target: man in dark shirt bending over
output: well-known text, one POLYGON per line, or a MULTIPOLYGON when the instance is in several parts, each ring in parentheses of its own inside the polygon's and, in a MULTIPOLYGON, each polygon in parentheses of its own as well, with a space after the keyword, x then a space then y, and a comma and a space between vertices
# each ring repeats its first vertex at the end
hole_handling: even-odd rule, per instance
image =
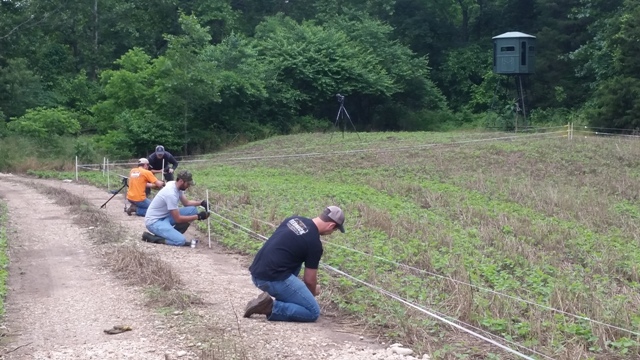
POLYGON ((155 152, 149 155, 147 159, 148 159, 151 169, 152 173, 156 174, 158 173, 162 173, 162 180, 167 181, 174 181, 174 173, 178 166, 178 162, 172 154, 166 151, 162 145, 158 145, 155 150, 155 152), (168 165, 172 165, 171 167, 168 165))
POLYGON ((296 216, 285 219, 278 227, 256 255, 252 264, 249 269, 251 273, 253 282, 263 293, 255 299, 250 301, 246 307, 244 317, 249 317, 253 314, 263 314, 271 321, 284 321, 313 322, 319 317, 320 309, 315 297, 319 294, 319 287, 317 283, 317 271, 323 251, 320 235, 330 235, 337 229, 344 233, 344 213, 338 206, 329 206, 317 217, 312 219, 296 216), (302 282, 298 276, 304 262, 305 268, 302 282))

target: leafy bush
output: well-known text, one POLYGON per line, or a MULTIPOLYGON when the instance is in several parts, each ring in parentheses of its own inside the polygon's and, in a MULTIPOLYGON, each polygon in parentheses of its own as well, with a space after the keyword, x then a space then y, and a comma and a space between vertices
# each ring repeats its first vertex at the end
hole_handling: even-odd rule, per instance
POLYGON ((59 136, 70 135, 74 135, 78 133, 80 129, 80 125, 76 115, 72 112, 59 107, 57 108, 38 108, 27 110, 26 114, 10 122, 7 126, 10 130, 18 134, 33 137, 50 139, 52 135, 59 136))

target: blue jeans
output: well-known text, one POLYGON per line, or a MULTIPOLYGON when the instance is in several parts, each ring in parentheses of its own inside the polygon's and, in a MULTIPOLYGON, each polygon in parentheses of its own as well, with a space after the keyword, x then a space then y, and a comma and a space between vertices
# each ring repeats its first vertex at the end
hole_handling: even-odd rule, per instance
POLYGON ((151 202, 151 200, 147 198, 143 199, 145 200, 139 201, 133 201, 129 200, 130 203, 135 204, 137 208, 136 213, 137 216, 145 216, 148 208, 151 202))
POLYGON ((283 281, 268 281, 257 279, 252 276, 252 280, 255 286, 261 290, 268 292, 271 296, 275 298, 271 314, 267 320, 275 321, 313 322, 317 320, 320 314, 320 308, 315 298, 302 280, 297 277, 297 273, 291 275, 283 281))
MULTIPOLYGON (((147 229, 154 234, 165 239, 165 243, 169 245, 182 246, 186 243, 186 239, 183 234, 178 231, 174 228, 176 224, 172 216, 170 215, 147 226, 147 229)), ((179 213, 183 216, 195 215, 198 213, 196 207, 192 206, 179 208, 179 213)))

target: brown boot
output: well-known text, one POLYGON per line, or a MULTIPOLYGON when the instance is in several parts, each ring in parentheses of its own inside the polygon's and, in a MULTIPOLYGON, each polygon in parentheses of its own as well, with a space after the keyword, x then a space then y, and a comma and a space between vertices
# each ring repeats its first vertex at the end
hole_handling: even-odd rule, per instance
POLYGON ((126 213, 130 216, 133 214, 135 214, 137 210, 137 206, 135 204, 131 204, 127 210, 126 209, 126 213))
POLYGON ((262 314, 267 316, 267 317, 271 315, 272 310, 273 306, 273 300, 267 292, 264 292, 255 299, 249 301, 245 309, 244 317, 249 318, 253 314, 262 314))

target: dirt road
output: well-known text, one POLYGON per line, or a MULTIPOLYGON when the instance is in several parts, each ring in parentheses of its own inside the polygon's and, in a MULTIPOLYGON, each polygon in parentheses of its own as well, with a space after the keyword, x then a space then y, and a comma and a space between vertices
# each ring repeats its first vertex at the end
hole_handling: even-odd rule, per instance
MULTIPOLYGON (((132 241, 147 253, 156 255, 177 270, 186 288, 203 301, 182 313, 145 306, 145 289, 126 285, 105 267, 100 247, 91 241, 91 229, 76 226, 67 209, 39 192, 33 187, 46 186, 61 189, 82 197, 98 209, 110 195, 104 190, 90 186, 53 180, 28 180, 0 173, 0 198, 8 204, 9 212, 10 270, 4 332, 8 335, 1 345, 0 353, 6 359, 115 359, 216 358, 212 346, 223 347, 227 358, 260 359, 389 359, 401 358, 384 350, 384 346, 342 327, 333 319, 321 316, 319 322, 308 324, 269 322, 263 317, 241 318, 245 303, 260 292, 251 283, 246 266, 248 258, 228 253, 217 245, 210 249, 202 241, 196 249, 149 244, 137 240, 144 229, 143 218, 129 217, 123 211, 123 196, 118 194, 105 208, 111 223, 125 227, 132 241), (102 331, 115 325, 130 325, 134 330, 115 335, 107 335, 102 331)), ((206 235, 196 233, 190 228, 189 235, 206 241, 206 235)))

